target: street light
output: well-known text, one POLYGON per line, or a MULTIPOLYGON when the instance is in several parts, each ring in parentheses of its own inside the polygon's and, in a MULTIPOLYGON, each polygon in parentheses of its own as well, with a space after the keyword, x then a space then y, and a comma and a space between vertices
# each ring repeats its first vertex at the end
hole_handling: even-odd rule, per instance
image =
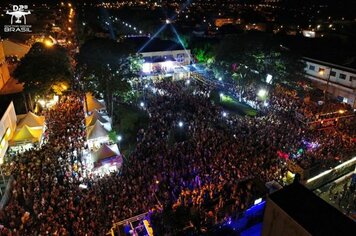
POLYGON ((182 121, 179 121, 178 125, 181 129, 182 128, 184 124, 183 123, 182 121))
POLYGON ((223 112, 222 115, 223 117, 227 117, 227 112, 223 112))
POLYGON ((264 98, 267 94, 267 91, 264 89, 260 89, 257 94, 260 98, 264 98))
POLYGON ((45 46, 49 48, 53 46, 55 44, 49 39, 45 39, 43 42, 45 46))
POLYGON ((140 102, 140 106, 143 108, 145 106, 144 102, 140 102))
MULTIPOLYGON (((327 79, 326 87, 324 91, 324 105, 326 102, 326 95, 328 91, 330 79, 331 75, 332 69, 331 67, 327 67, 325 68, 329 70, 329 73, 327 79)), ((319 72, 319 73, 322 77, 324 74, 325 69, 320 69, 319 72)))
POLYGON ((120 134, 119 136, 118 134, 117 139, 119 146, 119 150, 121 147, 120 148, 121 144, 120 146, 122 140, 122 136, 120 134))

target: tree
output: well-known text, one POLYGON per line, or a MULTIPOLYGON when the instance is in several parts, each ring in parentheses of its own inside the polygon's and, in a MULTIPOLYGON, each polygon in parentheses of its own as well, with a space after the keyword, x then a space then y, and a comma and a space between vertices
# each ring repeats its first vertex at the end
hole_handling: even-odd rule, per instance
MULTIPOLYGON (((255 33, 230 36, 225 37, 215 48, 216 61, 224 61, 229 67, 236 64, 240 70, 245 66, 247 66, 250 72, 258 73, 261 80, 265 80, 267 74, 271 74, 273 76, 274 82, 281 82, 288 83, 297 81, 303 79, 303 71, 304 65, 301 63, 299 55, 281 48, 278 41, 268 35, 255 32, 255 33)), ((244 81, 248 75, 254 73, 247 73, 244 77, 244 81)))
POLYGON ((107 39, 94 39, 87 42, 81 47, 78 59, 77 72, 86 91, 90 91, 96 94, 101 92, 104 96, 104 99, 106 103, 109 114, 113 115, 113 109, 114 99, 119 99, 124 96, 127 92, 131 90, 131 86, 129 82, 131 79, 137 77, 141 66, 141 60, 136 54, 132 54, 134 51, 131 45, 124 42, 120 43, 107 39))
POLYGON ((213 49, 214 49, 212 44, 210 43, 205 43, 197 45, 192 49, 192 51, 199 63, 201 63, 212 64, 215 60, 213 49))
POLYGON ((54 45, 51 47, 47 47, 41 43, 34 43, 29 52, 23 57, 13 73, 14 77, 17 78, 19 82, 24 83, 24 91, 30 94, 39 96, 48 95, 49 92, 53 92, 57 88, 54 86, 62 86, 62 92, 64 88, 68 89, 69 88, 72 76, 72 71, 69 58, 66 50, 62 47, 58 45, 54 45))

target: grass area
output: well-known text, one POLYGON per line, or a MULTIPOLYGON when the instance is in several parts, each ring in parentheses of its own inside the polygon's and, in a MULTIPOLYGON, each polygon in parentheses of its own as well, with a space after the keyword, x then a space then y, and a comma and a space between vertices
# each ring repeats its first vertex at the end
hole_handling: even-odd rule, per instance
POLYGON ((113 130, 115 130, 117 134, 122 136, 122 140, 120 144, 122 152, 127 158, 131 153, 135 149, 137 140, 136 141, 137 134, 140 129, 146 129, 148 125, 148 114, 144 111, 135 106, 127 104, 117 104, 114 110, 115 116, 116 117, 113 126, 113 130))
POLYGON ((231 112, 235 112, 241 115, 256 116, 257 112, 257 111, 246 104, 240 102, 236 99, 229 95, 223 94, 225 95, 220 96, 219 90, 218 92, 217 90, 212 92, 211 97, 213 102, 220 105, 221 106, 225 109, 231 112))

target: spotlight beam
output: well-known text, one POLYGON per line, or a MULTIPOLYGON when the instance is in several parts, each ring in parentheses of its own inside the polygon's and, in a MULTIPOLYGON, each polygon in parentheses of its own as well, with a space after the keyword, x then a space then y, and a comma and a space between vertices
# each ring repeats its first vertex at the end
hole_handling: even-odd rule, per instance
POLYGON ((183 48, 185 52, 189 57, 189 61, 191 61, 191 58, 189 53, 183 43, 183 42, 174 26, 171 24, 170 25, 172 29, 172 30, 176 36, 179 42, 183 48))
POLYGON ((162 25, 160 29, 144 44, 138 51, 139 54, 151 41, 155 38, 164 30, 167 25, 168 24, 163 24, 165 25, 162 25))

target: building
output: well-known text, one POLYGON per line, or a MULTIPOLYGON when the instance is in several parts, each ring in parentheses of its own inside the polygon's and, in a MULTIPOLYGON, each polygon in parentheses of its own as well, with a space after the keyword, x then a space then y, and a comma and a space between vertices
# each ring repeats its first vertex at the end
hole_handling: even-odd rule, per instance
POLYGON ((352 235, 352 232, 356 232, 356 223, 320 198, 301 184, 297 183, 294 183, 276 192, 275 192, 268 197, 265 210, 262 233, 263 236, 302 236, 335 235, 352 235))
POLYGON ((0 103, 0 164, 3 163, 3 158, 9 145, 9 141, 12 137, 14 133, 15 132, 17 119, 15 110, 13 102, 11 101, 12 102, 0 103))
POLYGON ((340 101, 346 103, 350 104, 354 108, 356 108, 356 69, 335 64, 327 62, 306 57, 302 58, 306 64, 305 71, 307 79, 308 78, 312 81, 315 86, 331 94, 340 101))
POLYGON ((0 91, 3 88, 10 78, 10 74, 9 71, 8 66, 5 59, 5 54, 4 50, 3 43, 4 42, 0 41, 0 91))
POLYGON ((138 54, 140 54, 144 60, 142 68, 142 75, 145 77, 158 77, 158 78, 170 76, 174 79, 180 79, 189 77, 190 73, 188 69, 185 67, 191 64, 191 53, 189 49, 184 48, 181 44, 168 40, 141 38, 137 39, 133 38, 132 40, 137 46, 138 50, 138 54))

